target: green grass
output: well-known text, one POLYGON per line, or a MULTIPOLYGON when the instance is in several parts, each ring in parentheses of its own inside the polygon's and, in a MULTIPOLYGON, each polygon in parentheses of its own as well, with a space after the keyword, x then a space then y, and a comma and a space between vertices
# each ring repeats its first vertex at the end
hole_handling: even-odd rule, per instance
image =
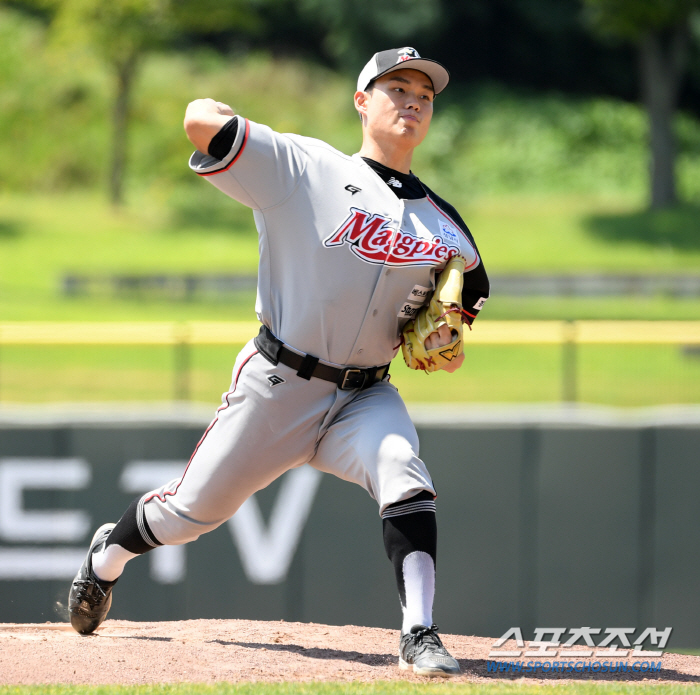
MULTIPOLYGON (((0 198, 0 218, 12 231, 0 236, 0 317, 5 320, 73 319, 104 320, 185 318, 194 315, 178 304, 145 308, 132 301, 113 302, 108 298, 94 299, 86 303, 61 297, 60 285, 63 275, 69 273, 105 275, 118 274, 203 272, 208 273, 254 273, 257 262, 257 237, 249 231, 250 222, 235 223, 240 206, 231 206, 233 222, 230 227, 205 230, 195 226, 184 229, 173 229, 169 222, 168 211, 145 200, 140 207, 115 213, 97 195, 76 194, 72 195, 0 198)), ((228 311, 225 305, 196 313, 209 319, 220 315, 223 319, 254 318, 253 309, 228 311)))
MULTIPOLYGON (((429 375, 409 371, 398 357, 392 365, 392 381, 408 402, 554 402, 562 400, 562 351, 556 346, 466 346, 467 363, 453 375, 441 372, 429 375)), ((578 351, 577 394, 579 402, 618 406, 648 406, 662 404, 700 402, 700 357, 688 357, 676 346, 579 346, 578 351)))
POLYGON ((0 687, 0 695, 417 695, 449 692, 456 695, 537 695, 553 687, 563 695, 637 695, 642 687, 645 694, 674 695, 699 691, 698 685, 647 685, 616 683, 581 683, 561 682, 557 680, 546 686, 510 683, 473 684, 388 682, 364 683, 241 683, 156 685, 146 686, 69 686, 64 685, 0 687))
POLYGON ((534 195, 527 196, 511 195, 479 199, 462 213, 473 230, 488 271, 502 273, 579 273, 586 272, 621 273, 680 273, 697 271, 700 267, 700 249, 688 245, 687 238, 694 236, 700 244, 700 211, 690 207, 678 219, 676 236, 683 234, 683 245, 674 245, 675 237, 657 242, 655 237, 634 236, 629 232, 630 220, 646 219, 650 213, 639 213, 640 202, 626 196, 534 195), (600 233, 596 220, 604 220, 606 234, 600 233), (616 236, 614 229, 622 229, 616 236))
POLYGON ((491 319, 506 320, 689 320, 700 320, 700 299, 690 298, 676 298, 664 296, 636 297, 528 297, 500 296, 496 294, 487 304, 487 308, 480 314, 479 321, 487 321, 491 319))
MULTIPOLYGON (((180 301, 117 299, 107 296, 69 299, 60 293, 60 279, 66 273, 104 274, 123 273, 254 273, 257 262, 257 240, 248 211, 233 203, 219 210, 219 220, 208 229, 182 213, 185 200, 176 215, 169 207, 143 195, 142 203, 115 214, 97 195, 76 193, 27 196, 5 194, 0 201, 0 321, 45 320, 116 321, 254 320, 254 291, 242 292, 224 301, 180 301)), ((700 253, 695 250, 661 250, 645 241, 607 241, 588 232, 587 222, 593 214, 608 215, 613 207, 608 198, 540 197, 539 201, 503 196, 499 199, 483 198, 470 207, 473 224, 490 272, 512 272, 599 270, 688 272, 700 265, 700 253), (563 252, 574 248, 578 265, 563 252)), ((5 402, 70 401, 168 400, 174 395, 173 352, 165 348, 107 347, 5 347, 0 354, 0 399, 5 402)), ((468 347, 469 366, 454 375, 411 373, 398 358, 392 369, 394 381, 408 401, 505 402, 558 401, 561 397, 561 352, 553 346, 468 347)), ((580 401, 626 406, 700 402, 700 359, 683 354, 680 347, 590 347, 579 350, 579 395, 580 401)), ((700 300, 664 297, 636 298, 520 298, 495 295, 478 319, 700 319, 700 300)), ((192 354, 191 399, 215 404, 229 384, 231 368, 240 345, 227 348, 195 348, 192 354)), ((213 191, 205 182, 199 182, 206 197, 213 191)))
MULTIPOLYGON (((0 320, 242 320, 254 318, 254 292, 247 292, 219 302, 176 302, 101 297, 68 298, 61 295, 61 278, 71 273, 92 275, 178 273, 256 273, 257 261, 257 239, 250 211, 226 199, 205 182, 196 181, 204 205, 221 197, 224 203, 212 203, 216 216, 209 228, 181 212, 187 201, 184 196, 177 211, 145 195, 124 211, 115 212, 95 193, 46 194, 29 196, 6 193, 0 197, 0 320)), ((633 205, 620 199, 614 205, 609 198, 567 196, 522 198, 515 195, 477 200, 464 213, 476 236, 487 268, 491 273, 582 272, 654 272, 685 273, 700 270, 700 250, 658 248, 641 240, 610 241, 595 235, 588 227, 592 215, 602 216, 633 209, 633 205)), ((646 298, 514 298, 495 295, 482 314, 484 319, 587 318, 700 319, 700 299, 646 298)))
MULTIPOLYGON (((6 346, 0 355, 0 401, 28 403, 34 402, 161 401, 172 399, 175 393, 175 352, 168 347, 6 346)), ((407 402, 497 403, 502 402, 559 402, 562 398, 562 351, 558 346, 467 346, 467 363, 453 375, 441 372, 428 375, 408 369, 399 355, 391 365, 392 380, 407 402)), ((577 377, 577 399, 581 402, 627 407, 700 402, 700 355, 687 353, 677 346, 580 346, 578 350, 577 377)), ((198 346, 191 349, 190 400, 215 405, 229 386, 232 367, 240 346, 198 346)))

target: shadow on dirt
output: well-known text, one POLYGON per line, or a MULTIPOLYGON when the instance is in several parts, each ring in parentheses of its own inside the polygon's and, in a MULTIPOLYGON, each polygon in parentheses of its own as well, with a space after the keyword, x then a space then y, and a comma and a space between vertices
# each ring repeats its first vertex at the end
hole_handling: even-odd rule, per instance
POLYGON ((149 636, 122 635, 121 635, 110 635, 110 639, 128 639, 149 641, 172 642, 173 638, 169 637, 149 636))
POLYGON ((326 648, 306 648, 296 644, 262 643, 235 642, 220 640, 213 640, 212 642, 226 646, 235 646, 253 649, 263 649, 269 651, 284 651, 302 655, 309 658, 320 659, 335 659, 364 664, 371 666, 384 666, 388 664, 398 664, 398 656, 386 654, 365 654, 354 651, 349 651, 326 648))
POLYGON ((597 215, 588 217, 585 224, 592 235, 605 241, 620 243, 629 242, 687 251, 700 250, 700 205, 679 205, 678 207, 660 210, 651 210, 619 215, 597 215))
MULTIPOLYGON (((659 671, 636 672, 632 671, 618 672, 558 672, 554 670, 544 673, 540 670, 529 673, 523 670, 516 672, 489 672, 486 659, 458 659, 463 676, 476 676, 496 681, 511 681, 517 679, 558 682, 604 681, 629 682, 664 681, 691 683, 700 683, 700 676, 684 673, 673 669, 663 668, 659 671)), ((289 652, 315 659, 334 659, 374 666, 398 665, 398 657, 391 654, 364 654, 354 651, 349 651, 326 648, 308 648, 295 644, 236 642, 216 639, 211 642, 227 646, 233 646, 277 652, 289 652)))

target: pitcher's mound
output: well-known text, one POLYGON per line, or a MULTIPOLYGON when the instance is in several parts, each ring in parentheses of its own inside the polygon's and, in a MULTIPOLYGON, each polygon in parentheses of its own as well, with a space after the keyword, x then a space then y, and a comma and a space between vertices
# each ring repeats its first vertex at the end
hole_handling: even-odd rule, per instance
MULTIPOLYGON (((233 620, 201 620, 149 623, 107 620, 94 636, 81 637, 67 624, 0 624, 0 684, 76 683, 89 684, 131 684, 228 681, 323 681, 426 680, 398 669, 398 631, 385 629, 298 623, 233 620)), ((456 680, 485 681, 524 678, 534 681, 555 682, 590 679, 678 682, 700 682, 700 657, 666 654, 660 672, 616 673, 557 673, 539 674, 491 672, 487 668, 488 654, 494 641, 490 638, 444 635, 445 646, 460 662, 464 674, 456 680)))

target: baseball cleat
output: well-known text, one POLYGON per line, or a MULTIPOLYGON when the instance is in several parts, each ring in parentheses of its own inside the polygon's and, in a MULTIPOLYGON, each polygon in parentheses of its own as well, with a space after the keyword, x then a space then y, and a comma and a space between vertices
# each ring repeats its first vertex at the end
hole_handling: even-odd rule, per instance
POLYGON ((105 619, 112 603, 112 589, 117 580, 110 582, 99 580, 92 570, 92 554, 102 546, 116 524, 110 522, 100 527, 93 536, 86 558, 72 583, 69 595, 69 610, 72 627, 79 633, 85 635, 91 634, 105 619))
POLYGON ((404 670, 411 670, 418 675, 433 677, 452 677, 461 673, 457 660, 452 657, 443 645, 438 635, 438 625, 428 627, 421 625, 414 625, 410 632, 401 636, 399 654, 399 669, 404 670))

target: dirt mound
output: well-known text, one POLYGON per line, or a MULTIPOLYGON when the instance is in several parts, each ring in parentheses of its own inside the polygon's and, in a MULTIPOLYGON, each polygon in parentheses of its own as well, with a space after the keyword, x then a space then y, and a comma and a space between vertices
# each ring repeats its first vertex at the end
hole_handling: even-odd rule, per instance
MULTIPOLYGON (((0 624, 0 684, 78 683, 87 684, 131 684, 230 681, 324 681, 425 680, 398 669, 398 631, 385 629, 298 623, 233 620, 201 620, 149 623, 107 620, 94 636, 81 637, 66 624, 0 624)), ((654 682, 700 682, 700 657, 669 654, 663 656, 661 672, 651 673, 586 673, 512 674, 488 672, 488 654, 494 639, 469 636, 444 635, 445 645, 460 662, 463 672, 459 680, 478 682, 525 678, 529 681, 614 680, 654 682)))

